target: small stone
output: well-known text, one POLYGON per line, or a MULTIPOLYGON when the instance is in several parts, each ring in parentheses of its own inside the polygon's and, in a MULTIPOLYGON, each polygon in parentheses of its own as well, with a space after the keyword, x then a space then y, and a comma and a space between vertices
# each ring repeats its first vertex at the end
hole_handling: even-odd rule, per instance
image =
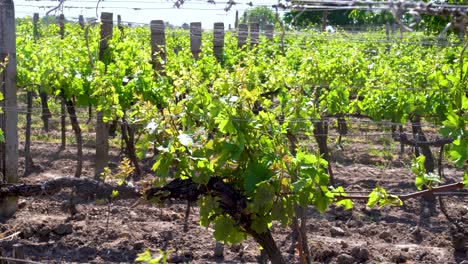
POLYGON ((29 226, 25 228, 21 231, 21 236, 25 239, 26 239, 30 238, 34 236, 34 231, 32 227, 29 226))
POLYGON ((401 248, 401 251, 405 252, 409 252, 409 247, 405 247, 401 248))
POLYGON ((333 227, 330 229, 330 233, 332 237, 344 236, 345 235, 345 231, 341 228, 337 227, 333 227))
POLYGON ((75 215, 72 217, 73 220, 78 221, 82 221, 86 219, 86 215, 82 213, 79 213, 75 215))
POLYGON ((351 250, 351 254, 355 259, 361 261, 359 262, 364 262, 368 260, 369 258, 369 253, 368 249, 361 247, 355 247, 351 250))
POLYGON ((354 262, 354 261, 353 257, 347 254, 342 254, 337 257, 337 264, 353 264, 354 262))
POLYGON ((461 215, 463 216, 468 214, 468 206, 461 206, 460 211, 461 215))
POLYGON ((241 244, 233 244, 231 247, 231 251, 234 252, 238 253, 238 251, 239 253, 242 247, 241 244))
POLYGON ((59 235, 67 235, 72 233, 73 232, 73 228, 72 224, 66 223, 68 224, 59 224, 54 230, 55 233, 59 235))
POLYGON ((382 240, 387 240, 385 239, 391 238, 391 236, 389 232, 385 231, 381 232, 383 233, 380 233, 379 238, 384 239, 382 240))
POLYGON ((130 211, 130 214, 131 218, 134 218, 138 217, 138 214, 133 211, 130 211))
POLYGON ((143 250, 143 249, 145 246, 144 242, 140 241, 136 242, 133 245, 133 249, 137 251, 139 251, 143 250))
POLYGON ((214 257, 217 258, 223 258, 224 256, 224 244, 223 244, 220 242, 216 241, 215 244, 214 253, 214 257))
POLYGON ((168 214, 167 213, 163 213, 160 215, 160 219, 163 221, 172 221, 172 217, 168 214))
POLYGON ((22 209, 22 208, 26 207, 27 204, 26 201, 20 201, 18 204, 18 209, 22 209))
POLYGON ((48 226, 44 226, 38 231, 38 235, 41 237, 45 237, 49 235, 51 231, 51 230, 48 226))
POLYGON ((452 235, 451 240, 452 238, 452 243, 455 250, 455 251, 460 252, 465 252, 466 250, 466 245, 465 247, 466 242, 467 242, 465 237, 464 234, 460 233, 456 233, 452 235))
POLYGON ((407 261, 408 257, 405 255, 401 253, 398 254, 393 256, 392 255, 391 261, 395 263, 405 263, 407 261))
POLYGON ((347 248, 349 246, 347 242, 346 244, 346 242, 342 240, 340 243, 342 248, 347 248))
POLYGON ((115 208, 112 208, 110 212, 113 214, 117 214, 119 212, 118 208, 114 207, 115 208))

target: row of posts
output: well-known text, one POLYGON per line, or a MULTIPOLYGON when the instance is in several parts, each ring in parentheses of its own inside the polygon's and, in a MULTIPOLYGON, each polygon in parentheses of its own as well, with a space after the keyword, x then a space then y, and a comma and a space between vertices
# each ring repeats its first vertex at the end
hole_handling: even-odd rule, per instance
MULTIPOLYGON (((160 47, 165 47, 165 26, 163 20, 153 20, 150 24, 151 32, 152 54, 155 56, 160 56, 163 61, 166 59, 165 51, 160 47)), ((251 49, 259 43, 259 39, 260 31, 259 24, 255 23, 251 23, 249 28, 246 24, 239 24, 237 32, 238 32, 238 47, 240 48, 246 45, 249 34, 250 32, 250 43, 251 49)), ((202 27, 200 22, 192 22, 190 25, 190 47, 194 58, 198 59, 201 52, 202 32, 202 27)), ((224 29, 224 23, 220 22, 214 24, 213 33, 213 49, 215 57, 220 61, 222 61, 224 45, 224 38, 225 34, 224 29)), ((265 37, 270 41, 273 37, 273 32, 274 28, 273 25, 267 25, 265 29, 265 37)), ((155 57, 152 58, 155 63, 155 70, 162 70, 162 66, 155 57)))

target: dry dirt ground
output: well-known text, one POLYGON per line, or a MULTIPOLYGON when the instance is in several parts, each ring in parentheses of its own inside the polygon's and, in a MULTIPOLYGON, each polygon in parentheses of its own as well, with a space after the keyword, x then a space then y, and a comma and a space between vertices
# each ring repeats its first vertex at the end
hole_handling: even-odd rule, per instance
MULTIPOLYGON (((225 245, 224 258, 214 258, 215 243, 212 237, 213 230, 198 225, 198 209, 194 208, 189 218, 189 232, 183 232, 185 203, 176 201, 162 208, 145 204, 135 205, 136 200, 122 200, 109 203, 94 200, 78 201, 78 213, 72 218, 66 207, 72 194, 70 190, 64 190, 58 194, 24 198, 19 199, 20 208, 14 217, 0 223, 0 247, 4 256, 11 257, 13 244, 23 244, 25 256, 28 260, 43 263, 132 263, 138 254, 147 248, 155 252, 159 249, 170 251, 169 262, 212 263, 256 263, 260 254, 257 244, 250 239, 238 245, 225 245)), ((318 214, 313 207, 309 207, 307 228, 311 254, 315 263, 467 263, 467 236, 452 229, 437 204, 432 212, 418 200, 411 200, 401 207, 386 207, 382 209, 367 209, 365 204, 357 202, 352 210, 347 211, 332 205, 325 214, 318 214)), ((368 191, 379 184, 392 193, 405 193, 415 191, 414 178, 409 169, 412 150, 407 148, 403 156, 399 158, 399 146, 387 137, 351 137, 343 139, 344 150, 339 150, 334 141, 330 142, 333 159, 333 170, 338 183, 350 191, 368 191)), ((33 158, 37 169, 31 174, 20 179, 24 183, 38 183, 61 177, 73 177, 75 162, 75 150, 72 145, 59 152, 59 143, 36 142, 32 144, 33 158)), ((467 190, 443 197, 449 214, 463 225, 468 228, 468 199, 467 190)), ((298 254, 291 245, 290 229, 273 224, 272 230, 275 239, 288 263, 298 263, 298 254)), ((83 177, 93 177, 93 149, 90 142, 84 149, 85 160, 83 177)), ((445 163, 445 174, 448 181, 460 180, 464 171, 454 169, 445 163)), ((115 168, 121 158, 115 148, 112 152, 111 166, 115 168)), ((24 167, 24 160, 20 158, 20 175, 24 167)))

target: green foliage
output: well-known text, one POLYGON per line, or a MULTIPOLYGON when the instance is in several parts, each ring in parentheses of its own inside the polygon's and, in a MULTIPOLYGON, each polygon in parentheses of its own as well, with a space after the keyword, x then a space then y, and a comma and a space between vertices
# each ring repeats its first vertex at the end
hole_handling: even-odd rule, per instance
MULTIPOLYGON (((128 158, 124 158, 121 162, 118 167, 118 171, 116 173, 112 173, 112 172, 109 167, 105 167, 103 172, 102 172, 100 176, 101 180, 104 182, 108 179, 114 179, 118 180, 117 185, 120 186, 126 184, 126 180, 130 177, 134 170, 134 168, 131 164, 131 162, 128 158)), ((113 190, 111 194, 111 198, 116 198, 119 194, 118 190, 113 190)))
POLYGON ((431 188, 435 186, 433 185, 440 183, 441 181, 440 176, 431 172, 427 174, 424 165, 424 164, 426 157, 423 155, 420 156, 414 158, 411 166, 412 172, 416 175, 415 184, 418 190, 422 190, 424 186, 424 188, 431 188))
MULTIPOLYGON (((455 112, 451 112, 443 123, 443 127, 441 130, 441 132, 444 136, 454 138, 453 144, 449 145, 449 155, 458 167, 463 167, 468 159, 468 139, 466 129, 466 125, 468 122, 468 117, 466 114, 461 116, 456 114, 455 112)), ((463 109, 468 109, 468 100, 464 105, 463 109)))
MULTIPOLYGON (((386 11, 376 11, 354 10, 329 10, 327 16, 327 24, 334 26, 357 25, 384 25, 388 22, 394 22, 394 19, 390 12, 386 11)), ((324 11, 307 10, 305 12, 297 11, 289 11, 284 14, 284 21, 288 24, 293 24, 294 27, 304 28, 315 25, 322 25, 323 19, 324 11)))
POLYGON ((377 187, 373 189, 373 190, 369 196, 369 199, 367 205, 368 206, 372 208, 373 207, 377 204, 379 204, 379 208, 381 208, 388 205, 401 206, 403 203, 397 196, 393 195, 389 195, 382 187, 378 186, 377 187))
MULTIPOLYGON (((449 151, 454 161, 461 166, 466 162, 467 150, 465 129, 467 100, 463 97, 466 80, 460 77, 459 56, 461 46, 416 46, 408 44, 381 44, 374 40, 384 38, 385 32, 363 33, 355 36, 360 42, 351 42, 345 33, 330 38, 325 34, 307 31, 300 35, 286 34, 284 55, 278 37, 271 42, 261 42, 251 51, 245 48, 238 48, 235 35, 227 31, 222 64, 217 61, 212 50, 213 34, 204 33, 202 39, 202 51, 198 60, 191 58, 189 31, 167 30, 165 74, 154 72, 151 62, 150 34, 148 27, 124 28, 125 39, 115 30, 105 62, 98 62, 99 27, 90 27, 88 52, 82 29, 75 25, 67 24, 65 39, 60 39, 56 25, 40 25, 41 37, 36 41, 31 37, 32 25, 28 20, 18 21, 18 84, 33 90, 42 89, 52 95, 64 95, 68 98, 75 97, 78 105, 90 105, 105 113, 106 120, 125 116, 128 122, 137 125, 141 136, 136 144, 139 157, 144 158, 148 152, 155 152, 153 168, 156 176, 154 186, 160 186, 172 179, 190 179, 199 184, 206 184, 214 177, 221 179, 245 197, 247 204, 241 213, 250 219, 252 229, 260 233, 266 231, 275 220, 286 226, 295 214, 294 207, 312 205, 321 213, 340 196, 338 204, 350 209, 352 203, 340 187, 330 188, 326 162, 314 149, 292 142, 288 136, 313 137, 313 122, 331 115, 364 114, 374 121, 386 120, 403 124, 416 114, 445 128, 440 132, 455 139, 449 151)), ((204 226, 214 226, 214 238, 236 244, 246 237, 246 230, 222 209, 219 200, 209 193, 198 201, 200 208, 200 223, 204 226)), ((397 205, 402 202, 378 186, 370 196, 369 206, 397 205)), ((127 159, 117 174, 117 180, 123 185, 133 169, 127 159)), ((416 43, 427 39, 419 33, 405 34, 404 43, 416 43)), ((434 183, 436 179, 422 175, 423 184, 434 183)), ((110 171, 106 171, 104 177, 110 177, 110 171)), ((466 73, 468 66, 462 66, 466 73)))
POLYGON ((221 216, 216 218, 214 222, 214 238, 219 241, 223 241, 230 244, 240 243, 242 241, 247 237, 245 233, 239 229, 239 227, 234 221, 234 220, 229 217, 225 216, 221 216))
POLYGON ((163 264, 167 263, 169 255, 175 250, 171 250, 165 251, 161 249, 158 249, 159 253, 159 256, 155 258, 152 255, 151 251, 147 249, 142 253, 138 254, 138 256, 135 260, 135 262, 143 262, 149 264, 156 264, 163 263, 163 264))
MULTIPOLYGON (((335 203, 338 205, 339 205, 343 206, 346 209, 350 209, 353 207, 353 203, 352 200, 348 199, 342 199, 335 203)), ((331 188, 331 192, 332 191, 334 195, 338 195, 344 197, 348 196, 344 190, 345 189, 341 186, 340 186, 336 188, 331 188)))

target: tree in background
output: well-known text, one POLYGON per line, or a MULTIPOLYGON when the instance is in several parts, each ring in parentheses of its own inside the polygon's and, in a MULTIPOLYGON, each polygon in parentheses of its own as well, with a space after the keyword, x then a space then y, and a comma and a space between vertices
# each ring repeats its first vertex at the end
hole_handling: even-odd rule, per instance
MULTIPOLYGON (((323 11, 308 10, 304 11, 289 11, 284 14, 284 19, 285 23, 293 27, 299 28, 327 24, 334 26, 355 25, 383 25, 388 22, 392 24, 395 20, 390 11, 354 10, 335 10, 323 11)), ((449 15, 443 16, 433 16, 422 14, 417 24, 416 29, 423 30, 429 33, 437 33, 442 31, 452 19, 449 15)), ((425 2, 436 4, 466 5, 466 0, 422 0, 425 2)), ((454 22, 450 31, 463 31, 464 27, 457 24, 464 24, 459 21, 452 21, 454 22)), ((407 13, 401 17, 401 21, 406 24, 410 24, 413 23, 411 15, 407 13)))
POLYGON ((284 22, 294 27, 304 28, 309 26, 322 25, 325 18, 327 24, 334 26, 359 25, 383 25, 388 22, 393 22, 394 20, 390 12, 386 11, 378 11, 374 12, 362 10, 335 10, 321 11, 308 10, 304 11, 291 11, 284 14, 284 22))
MULTIPOLYGON (((421 18, 421 23, 418 25, 420 29, 424 30, 428 33, 438 33, 446 27, 449 22, 453 22, 451 17, 447 16, 443 17, 438 16, 422 15, 421 18)), ((455 5, 466 5, 468 0, 426 0, 423 2, 430 2, 436 4, 443 4, 443 3, 455 5)), ((466 18, 465 20, 465 28, 461 27, 462 28, 457 28, 457 26, 452 23, 453 27, 449 31, 461 33, 464 33, 460 31, 466 30, 466 18)))
POLYGON ((274 25, 275 23, 275 13, 269 7, 263 6, 259 6, 252 9, 246 11, 243 15, 241 19, 241 23, 258 23, 260 27, 260 29, 264 30, 266 25, 274 25))

